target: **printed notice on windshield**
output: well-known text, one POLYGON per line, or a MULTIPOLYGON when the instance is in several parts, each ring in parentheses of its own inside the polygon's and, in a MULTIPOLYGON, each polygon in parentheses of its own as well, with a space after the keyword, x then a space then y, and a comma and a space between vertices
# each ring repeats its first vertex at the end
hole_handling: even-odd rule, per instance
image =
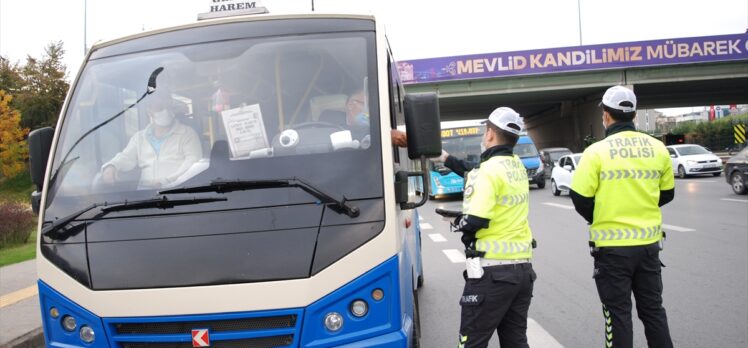
POLYGON ((226 131, 229 145, 231 152, 231 159, 249 158, 251 153, 256 150, 268 149, 269 145, 259 104, 250 105, 226 110, 221 113, 226 131))

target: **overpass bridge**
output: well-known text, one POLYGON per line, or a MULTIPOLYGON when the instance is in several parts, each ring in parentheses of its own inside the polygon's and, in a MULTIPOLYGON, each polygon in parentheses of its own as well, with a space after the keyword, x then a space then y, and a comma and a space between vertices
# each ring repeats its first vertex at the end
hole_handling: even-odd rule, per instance
POLYGON ((528 131, 540 147, 564 146, 579 152, 583 147, 583 138, 591 134, 599 140, 604 137, 598 104, 605 90, 612 85, 625 85, 634 90, 638 99, 638 109, 645 109, 720 104, 748 104, 748 33, 742 34, 632 42, 450 57, 433 58, 398 62, 398 68, 407 92, 438 92, 442 121, 484 118, 497 106, 510 106, 524 116, 528 131))

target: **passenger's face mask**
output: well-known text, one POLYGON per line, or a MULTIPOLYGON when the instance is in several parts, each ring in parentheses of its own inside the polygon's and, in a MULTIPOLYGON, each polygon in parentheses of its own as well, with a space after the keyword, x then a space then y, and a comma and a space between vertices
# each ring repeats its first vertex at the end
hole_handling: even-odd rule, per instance
POLYGON ((156 112, 154 112, 152 116, 154 124, 155 124, 162 127, 166 127, 172 124, 174 117, 174 115, 169 111, 165 109, 164 110, 156 112))

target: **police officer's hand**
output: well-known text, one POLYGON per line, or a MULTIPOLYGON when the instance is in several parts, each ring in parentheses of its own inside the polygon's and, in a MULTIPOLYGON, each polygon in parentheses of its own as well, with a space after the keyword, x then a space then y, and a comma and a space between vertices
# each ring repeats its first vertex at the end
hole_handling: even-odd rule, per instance
POLYGON ((473 249, 473 244, 475 240, 475 236, 476 235, 464 232, 461 238, 462 243, 465 247, 466 250, 473 249))
POLYGON ((441 154, 437 159, 441 162, 446 162, 447 159, 449 155, 449 153, 442 149, 442 153, 441 154))
POLYGON ((460 214, 455 218, 453 222, 451 222, 451 226, 454 230, 456 232, 462 232, 461 227, 465 225, 466 222, 464 218, 464 214, 460 214))

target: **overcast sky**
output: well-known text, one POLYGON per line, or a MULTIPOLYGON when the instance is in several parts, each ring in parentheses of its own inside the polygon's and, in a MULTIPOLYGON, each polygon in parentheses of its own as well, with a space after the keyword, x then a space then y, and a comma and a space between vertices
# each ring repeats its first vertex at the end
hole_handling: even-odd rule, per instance
MULTIPOLYGON (((586 45, 659 39, 743 33, 748 29, 748 0, 513 0, 396 0, 314 0, 315 11, 322 13, 345 12, 375 14, 386 23, 388 38, 397 60, 573 46, 580 45, 580 23, 577 12, 581 12, 581 44, 586 45)), ((0 54, 14 62, 24 62, 26 56, 40 57, 46 44, 63 40, 66 53, 64 61, 72 78, 81 63, 84 53, 84 18, 86 18, 85 35, 88 46, 97 41, 115 38, 141 31, 194 22, 199 12, 206 12, 214 0, 0 0, 0 54)), ((312 0, 263 0, 263 4, 273 13, 310 12, 312 0)))

